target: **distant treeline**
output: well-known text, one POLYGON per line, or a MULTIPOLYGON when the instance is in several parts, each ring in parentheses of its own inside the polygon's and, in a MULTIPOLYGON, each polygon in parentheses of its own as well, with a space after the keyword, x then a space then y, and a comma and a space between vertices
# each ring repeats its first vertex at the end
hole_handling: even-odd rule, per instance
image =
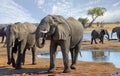
MULTIPOLYGON (((120 24, 120 22, 101 22, 104 24, 120 24)), ((97 24, 98 22, 94 23, 92 24, 97 24)))

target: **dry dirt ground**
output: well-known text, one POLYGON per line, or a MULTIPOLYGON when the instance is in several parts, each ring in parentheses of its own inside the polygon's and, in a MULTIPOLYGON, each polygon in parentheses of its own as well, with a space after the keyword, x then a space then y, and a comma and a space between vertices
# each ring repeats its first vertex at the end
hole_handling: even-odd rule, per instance
MULTIPOLYGON (((77 64, 77 69, 73 70, 70 71, 72 72, 66 73, 62 73, 64 68, 63 64, 63 60, 61 59, 56 59, 56 71, 53 73, 47 73, 47 71, 49 67, 49 59, 45 58, 40 58, 36 57, 36 63, 38 64, 34 65, 31 65, 32 61, 31 63, 31 51, 27 51, 25 64, 23 66, 22 64, 22 69, 18 70, 15 70, 11 65, 7 65, 7 57, 6 48, 1 46, 4 44, 0 43, 0 76, 116 76, 114 75, 118 76, 120 73, 120 68, 115 68, 115 65, 111 63, 105 62, 90 62, 78 61, 77 64)), ((105 40, 105 43, 103 44, 92 44, 91 46, 90 41, 84 41, 83 40, 81 49, 89 50, 90 49, 110 49, 110 51, 115 51, 113 50, 120 51, 120 42, 119 42, 116 40, 109 40, 111 41, 105 40)), ((49 52, 49 45, 50 41, 48 40, 47 39, 45 47, 40 49, 37 49, 36 53, 41 52, 41 51, 44 52, 49 52)), ((71 62, 72 61, 68 62, 71 63, 71 62)), ((60 49, 59 47, 58 50, 60 49)), ((87 30, 89 30, 88 28, 87 30)))

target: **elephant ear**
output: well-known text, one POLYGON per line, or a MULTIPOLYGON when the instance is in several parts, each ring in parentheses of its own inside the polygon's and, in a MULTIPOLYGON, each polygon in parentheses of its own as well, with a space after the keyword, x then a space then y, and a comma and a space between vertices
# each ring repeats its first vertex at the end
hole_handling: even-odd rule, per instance
POLYGON ((56 40, 66 40, 67 38, 67 33, 63 26, 60 24, 59 24, 55 30, 55 32, 53 36, 53 39, 56 40))
POLYGON ((56 25, 55 24, 56 29, 55 27, 55 32, 53 36, 53 39, 56 40, 66 40, 68 38, 70 31, 69 25, 68 24, 66 20, 65 18, 64 20, 64 17, 57 15, 53 17, 53 19, 56 25))

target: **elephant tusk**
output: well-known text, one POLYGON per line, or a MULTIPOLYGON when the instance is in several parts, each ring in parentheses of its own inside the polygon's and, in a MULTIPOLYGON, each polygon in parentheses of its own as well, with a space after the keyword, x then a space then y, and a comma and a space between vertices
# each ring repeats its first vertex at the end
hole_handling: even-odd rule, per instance
POLYGON ((47 31, 40 31, 43 33, 47 33, 49 31, 45 30, 47 31))

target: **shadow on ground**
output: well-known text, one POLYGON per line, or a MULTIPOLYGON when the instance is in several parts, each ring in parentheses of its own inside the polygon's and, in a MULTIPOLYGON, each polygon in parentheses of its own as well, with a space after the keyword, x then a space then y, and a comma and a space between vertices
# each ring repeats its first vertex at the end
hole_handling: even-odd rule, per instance
POLYGON ((32 74, 46 74, 47 73, 47 69, 49 68, 23 68, 18 70, 9 68, 6 68, 6 66, 2 66, 1 68, 0 66, 0 76, 6 75, 17 74, 23 74, 23 73, 31 75, 32 74))

